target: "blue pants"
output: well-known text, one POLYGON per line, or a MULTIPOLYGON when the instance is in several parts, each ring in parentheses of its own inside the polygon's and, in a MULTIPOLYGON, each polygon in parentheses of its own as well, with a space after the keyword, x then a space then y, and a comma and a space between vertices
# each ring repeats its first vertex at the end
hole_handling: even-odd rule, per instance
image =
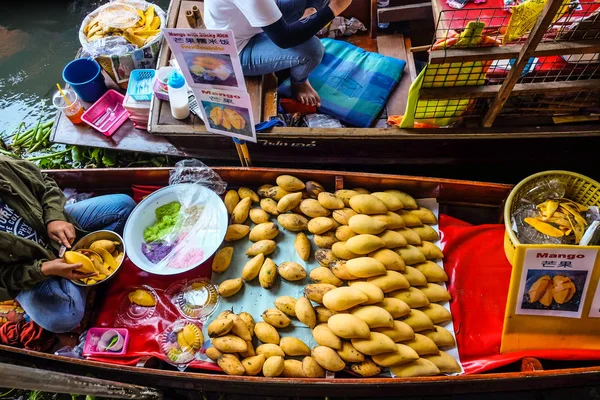
MULTIPOLYGON (((300 45, 287 49, 283 49, 273 43, 264 32, 253 37, 240 54, 240 58, 244 75, 249 76, 258 76, 289 69, 292 83, 296 84, 305 82, 313 70, 321 63, 324 53, 324 48, 319 39, 315 37, 300 45)), ((306 8, 306 0, 277 0, 278 5, 287 23, 298 21, 302 16, 306 8)))
MULTIPOLYGON (((31 319, 46 330, 57 333, 69 332, 78 326, 84 316, 87 288, 78 286, 63 278, 53 277, 37 284, 34 288, 21 292, 16 299, 31 319)), ((96 197, 67 206, 66 210, 85 231, 109 230, 119 233, 123 231, 127 218, 135 206, 134 201, 129 196, 119 194, 96 197)))

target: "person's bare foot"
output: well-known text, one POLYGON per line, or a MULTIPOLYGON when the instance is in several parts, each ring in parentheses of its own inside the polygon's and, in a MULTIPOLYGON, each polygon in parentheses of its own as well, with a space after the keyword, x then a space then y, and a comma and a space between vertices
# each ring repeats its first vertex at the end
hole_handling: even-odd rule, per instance
POLYGON ((308 79, 306 82, 298 84, 293 85, 294 91, 296 95, 297 100, 303 104, 312 106, 321 107, 321 101, 320 97, 316 91, 309 82, 308 79))

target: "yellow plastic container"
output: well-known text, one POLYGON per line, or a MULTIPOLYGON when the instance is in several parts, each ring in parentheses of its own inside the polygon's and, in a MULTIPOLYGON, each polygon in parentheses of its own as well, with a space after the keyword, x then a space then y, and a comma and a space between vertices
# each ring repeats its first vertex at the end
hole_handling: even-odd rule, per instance
POLYGON ((507 302, 501 348, 502 353, 531 350, 574 349, 600 350, 600 294, 600 255, 600 246, 585 246, 544 244, 521 244, 512 229, 511 216, 520 205, 521 198, 541 182, 551 179, 558 179, 566 184, 566 198, 588 206, 596 206, 600 204, 600 183, 582 175, 566 171, 545 171, 531 176, 520 182, 511 192, 504 206, 505 232, 504 248, 506 255, 513 268, 507 302), (580 294, 580 300, 574 300, 573 308, 564 308, 562 303, 558 306, 551 304, 543 308, 531 301, 527 291, 532 287, 531 279, 538 279, 537 275, 530 279, 530 273, 541 275, 576 277, 585 274, 585 284, 581 281, 577 289, 580 294), (582 272, 582 265, 560 269, 553 267, 546 268, 545 261, 551 263, 564 261, 570 265, 571 257, 577 257, 572 262, 587 258, 587 272, 582 272))

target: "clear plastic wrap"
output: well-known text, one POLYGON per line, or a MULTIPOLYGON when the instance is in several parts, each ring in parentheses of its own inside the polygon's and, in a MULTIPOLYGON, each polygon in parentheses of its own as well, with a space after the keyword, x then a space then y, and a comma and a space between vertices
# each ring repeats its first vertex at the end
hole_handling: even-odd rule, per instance
MULTIPOLYGON (((518 207, 513 213, 511 217, 512 228, 520 242, 524 244, 581 244, 585 231, 589 229, 592 223, 600 219, 598 207, 587 207, 565 198, 567 186, 565 182, 559 179, 540 180, 522 195, 519 201, 518 207)), ((589 242, 594 234, 596 226, 589 233, 584 244, 589 242)))
POLYGON ((536 206, 542 203, 549 199, 559 199, 564 197, 566 190, 566 184, 559 179, 541 180, 525 193, 521 196, 519 208, 512 214, 512 226, 521 244, 560 244, 564 242, 564 238, 551 237, 540 232, 530 225, 524 222, 525 218, 535 218, 540 216, 540 211, 536 206))
POLYGON ((175 169, 170 172, 169 185, 184 183, 192 183, 204 186, 216 193, 220 195, 225 192, 227 185, 216 172, 197 159, 189 159, 180 161, 176 164, 175 169))
POLYGON ((530 225, 525 222, 525 218, 533 218, 537 217, 541 214, 534 204, 525 204, 520 207, 513 213, 512 218, 513 229, 517 235, 519 242, 523 244, 559 244, 563 243, 564 238, 557 238, 546 235, 540 232, 530 225))
POLYGON ((168 362, 173 365, 181 371, 185 370, 194 360, 205 361, 207 358, 202 350, 204 346, 204 337, 202 333, 202 325, 196 322, 184 319, 180 319, 168 326, 161 334, 157 336, 157 341, 168 362))
MULTIPOLYGON (((83 21, 79 31, 79 40, 85 54, 92 57, 105 56, 124 56, 141 48, 131 43, 122 36, 113 36, 107 35, 102 38, 90 41, 88 35, 85 31, 86 27, 95 20, 102 24, 107 30, 114 29, 123 30, 135 25, 138 21, 140 17, 136 10, 146 11, 150 6, 154 6, 155 13, 161 22, 160 27, 166 27, 166 14, 159 6, 140 0, 116 0, 99 7, 88 15, 83 21)), ((143 48, 151 46, 156 43, 160 43, 162 39, 162 33, 158 33, 153 39, 144 44, 143 48)))
POLYGON ((217 250, 225 235, 228 221, 227 211, 218 194, 225 191, 226 183, 211 169, 197 160, 185 160, 178 163, 170 176, 169 185, 145 198, 132 213, 125 228, 124 239, 130 249, 127 253, 136 266, 148 272, 163 275, 171 275, 181 273, 194 268, 204 262, 217 250))
POLYGON ((344 126, 339 120, 332 116, 325 114, 318 114, 312 113, 314 114, 308 114, 304 117, 307 127, 330 128, 344 128, 344 126))

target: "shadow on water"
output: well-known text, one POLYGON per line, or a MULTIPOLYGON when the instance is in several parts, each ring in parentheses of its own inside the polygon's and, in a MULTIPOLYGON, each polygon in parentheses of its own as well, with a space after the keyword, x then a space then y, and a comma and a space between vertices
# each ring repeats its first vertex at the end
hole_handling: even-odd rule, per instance
MULTIPOLYGON (((13 130, 22 120, 31 125, 39 116, 41 99, 49 99, 58 81, 62 84, 62 68, 73 59, 79 47, 78 32, 81 22, 89 12, 109 1, 75 0, 53 0, 26 2, 22 0, 0 0, 2 4, 0 15, 0 132, 13 130)), ((169 6, 169 0, 161 0, 155 2, 165 9, 169 6)))

